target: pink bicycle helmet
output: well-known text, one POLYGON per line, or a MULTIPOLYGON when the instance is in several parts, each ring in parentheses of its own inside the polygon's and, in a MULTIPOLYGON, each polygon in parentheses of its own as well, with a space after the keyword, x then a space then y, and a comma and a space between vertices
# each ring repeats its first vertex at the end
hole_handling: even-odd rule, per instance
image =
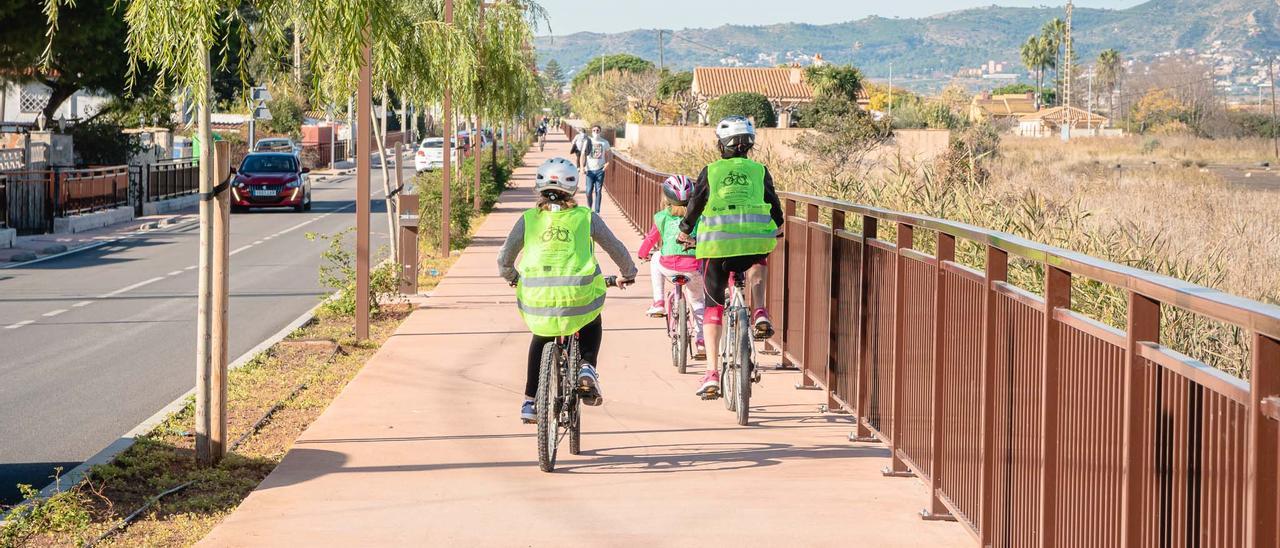
POLYGON ((686 205, 690 198, 693 187, 693 182, 689 177, 682 175, 672 175, 665 180, 662 185, 663 194, 669 202, 679 205, 686 205))

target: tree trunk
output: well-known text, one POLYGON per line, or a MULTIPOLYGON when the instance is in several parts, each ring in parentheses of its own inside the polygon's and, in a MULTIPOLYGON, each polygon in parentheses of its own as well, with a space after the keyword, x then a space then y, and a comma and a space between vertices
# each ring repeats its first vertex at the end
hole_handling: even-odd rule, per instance
MULTIPOLYGON (((377 151, 379 156, 384 190, 384 201, 389 233, 392 260, 399 264, 398 232, 396 228, 396 222, 395 199, 392 195, 391 183, 386 152, 387 93, 384 85, 383 98, 384 113, 380 124, 374 126, 375 141, 377 145, 377 151)), ((397 169, 401 168, 397 153, 397 169)), ((362 197, 356 199, 368 199, 368 196, 362 197)))
MULTIPOLYGON (((42 83, 51 88, 49 100, 42 111, 46 120, 46 129, 56 127, 57 124, 55 115, 58 109, 77 91, 76 87, 56 83, 55 82, 46 81, 42 83)), ((68 118, 74 118, 77 114, 73 112, 68 118)))

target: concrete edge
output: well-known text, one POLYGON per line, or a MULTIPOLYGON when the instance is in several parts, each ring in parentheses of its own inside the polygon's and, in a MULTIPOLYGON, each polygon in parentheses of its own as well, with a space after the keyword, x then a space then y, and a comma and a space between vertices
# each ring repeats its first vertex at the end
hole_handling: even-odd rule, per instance
POLYGON ((175 231, 200 222, 196 219, 191 221, 171 224, 162 230, 149 230, 145 231, 139 230, 130 231, 110 239, 95 242, 81 246, 71 248, 64 252, 43 257, 28 261, 0 265, 0 270, 27 266, 45 261, 63 257, 68 255, 101 247, 131 237, 146 233, 162 233, 175 231))
MULTIPOLYGON (((70 487, 81 482, 90 469, 94 466, 111 462, 118 455, 132 446, 137 438, 150 432, 170 415, 186 406, 186 400, 194 394, 194 387, 174 400, 100 451, 47 485, 40 490, 38 498, 46 499, 63 490, 63 485, 70 487)), ((257 345, 241 355, 227 367, 229 371, 242 367, 299 328, 313 319, 322 305, 329 300, 336 298, 338 294, 334 293, 257 345)), ((15 509, 33 500, 29 499, 16 505, 15 509)), ((0 519, 0 527, 6 522, 0 519)))

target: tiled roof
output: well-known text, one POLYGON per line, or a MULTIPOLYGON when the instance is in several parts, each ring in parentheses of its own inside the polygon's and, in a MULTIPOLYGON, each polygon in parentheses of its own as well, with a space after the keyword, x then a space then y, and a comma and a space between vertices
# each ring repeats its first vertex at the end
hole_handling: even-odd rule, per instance
POLYGON ((1013 116, 1018 117, 1036 112, 1035 100, 1024 94, 1010 94, 1008 95, 995 95, 988 99, 976 96, 972 104, 993 116, 1013 116))
POLYGON ((1048 108, 1032 114, 1025 115, 1020 117, 1020 121, 1031 121, 1042 120, 1054 124, 1059 124, 1063 123, 1068 108, 1070 109, 1073 125, 1089 125, 1093 126, 1104 125, 1109 119, 1097 114, 1091 113, 1083 109, 1073 107, 1057 106, 1059 107, 1048 108))
POLYGON ((732 93, 751 92, 759 93, 771 99, 785 100, 808 101, 813 100, 813 90, 804 80, 802 68, 711 67, 699 67, 694 70, 694 88, 697 93, 705 97, 713 98, 732 93))

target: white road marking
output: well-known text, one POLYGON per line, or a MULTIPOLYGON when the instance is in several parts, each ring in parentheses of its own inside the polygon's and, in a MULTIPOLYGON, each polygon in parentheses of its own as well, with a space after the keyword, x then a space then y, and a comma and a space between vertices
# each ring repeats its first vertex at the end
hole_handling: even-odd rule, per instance
POLYGON ((169 273, 168 272, 168 276, 173 276, 178 275, 183 273, 183 271, 181 270, 176 270, 169 273))
POLYGON ((250 245, 258 245, 263 243, 265 241, 263 240, 258 240, 254 242, 250 245))
POLYGON ((78 308, 86 306, 93 304, 94 301, 81 301, 72 305, 73 308, 78 308))
POLYGON ((98 298, 107 298, 127 292, 144 286, 155 282, 163 280, 163 277, 155 277, 114 291, 101 296, 98 298))
POLYGON ((10 325, 5 327, 5 329, 16 329, 35 322, 32 320, 25 320, 10 325))
POLYGON ((230 252, 229 255, 235 255, 252 247, 252 244, 248 245, 246 245, 236 249, 230 252))
POLYGON ((53 317, 68 311, 67 309, 60 309, 52 311, 43 314, 43 316, 48 317, 53 317))
POLYGON ((184 270, 189 271, 198 268, 198 265, 190 265, 192 266, 185 267, 184 270))

